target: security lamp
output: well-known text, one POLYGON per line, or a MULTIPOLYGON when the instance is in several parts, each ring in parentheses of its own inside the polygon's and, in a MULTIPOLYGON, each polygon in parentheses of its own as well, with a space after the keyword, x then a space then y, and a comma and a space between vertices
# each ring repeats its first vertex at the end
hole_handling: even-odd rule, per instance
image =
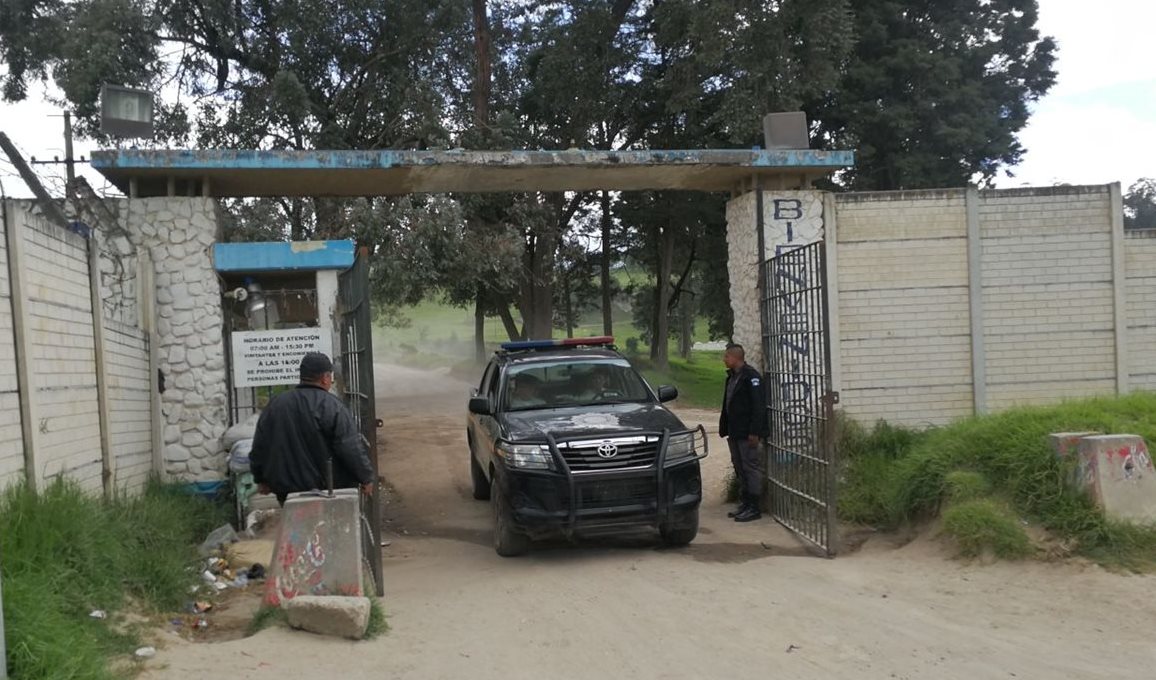
POLYGON ((152 137, 154 129, 153 120, 154 105, 152 93, 148 91, 105 84, 101 91, 101 132, 116 137, 147 138, 152 137))

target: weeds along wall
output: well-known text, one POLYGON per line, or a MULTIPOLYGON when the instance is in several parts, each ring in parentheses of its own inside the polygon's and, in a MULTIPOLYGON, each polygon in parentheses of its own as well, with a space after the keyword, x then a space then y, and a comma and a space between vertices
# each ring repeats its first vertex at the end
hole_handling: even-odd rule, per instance
POLYGON ((31 201, 6 201, 0 241, 0 487, 26 479, 39 487, 57 476, 68 476, 92 492, 107 489, 134 491, 142 488, 153 466, 153 426, 148 332, 139 282, 150 265, 123 236, 98 236, 97 295, 92 294, 89 264, 89 230, 79 219, 72 230, 48 219, 31 201), (98 395, 97 328, 103 349, 104 395, 98 395), (99 300, 99 318, 93 316, 93 297, 99 300), (107 423, 101 426, 102 404, 107 423))
MULTIPOLYGON (((1023 404, 1053 403, 1069 398, 1156 388, 1156 234, 1124 232, 1119 185, 978 191, 974 189, 834 194, 818 192, 764 192, 765 257, 772 257, 791 241, 834 240, 835 248, 827 247, 833 379, 844 413, 867 423, 881 419, 912 426, 940 425, 962 417, 1023 404), (821 216, 808 218, 822 230, 781 229, 779 217, 806 217, 813 209, 784 213, 785 200, 794 205, 822 205, 821 216)), ((753 274, 759 255, 750 193, 733 199, 728 207, 732 297, 737 341, 755 345, 760 322, 753 274)))

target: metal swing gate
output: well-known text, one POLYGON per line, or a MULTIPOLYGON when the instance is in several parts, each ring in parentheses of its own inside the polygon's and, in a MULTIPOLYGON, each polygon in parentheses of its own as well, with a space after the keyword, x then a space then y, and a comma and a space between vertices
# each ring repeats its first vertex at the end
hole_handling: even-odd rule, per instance
MULTIPOLYGON (((379 479, 377 453, 377 425, 372 344, 372 320, 369 279, 369 266, 367 253, 363 249, 358 255, 352 267, 339 275, 339 302, 337 311, 340 318, 340 358, 341 374, 339 384, 341 395, 352 412, 360 430, 372 464, 375 480, 379 479)), ((363 553, 368 560, 377 597, 384 596, 380 532, 381 524, 381 487, 375 482, 374 493, 367 499, 362 495, 361 507, 363 553)))
POLYGON ((833 411, 839 395, 832 390, 830 335, 826 286, 827 275, 824 242, 818 242, 779 254, 764 263, 761 307, 768 404, 771 422, 767 462, 771 513, 778 522, 821 549, 828 556, 833 556, 837 545, 835 445, 833 411))

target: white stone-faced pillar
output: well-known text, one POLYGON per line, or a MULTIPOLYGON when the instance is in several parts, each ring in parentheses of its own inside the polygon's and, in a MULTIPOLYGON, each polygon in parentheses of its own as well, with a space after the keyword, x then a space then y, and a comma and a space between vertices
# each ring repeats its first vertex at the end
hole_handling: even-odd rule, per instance
POLYGON ((762 211, 763 247, 760 253, 758 206, 760 199, 757 191, 748 192, 730 200, 727 205, 728 268, 732 309, 734 316, 734 341, 745 346, 748 362, 762 370, 766 367, 763 358, 759 279, 760 263, 782 253, 823 240, 823 192, 810 190, 793 191, 762 190, 762 211))
POLYGON ((166 383, 162 401, 165 470, 172 479, 188 481, 213 481, 225 478, 225 457, 220 440, 228 422, 221 286, 212 262, 211 248, 218 235, 218 211, 216 202, 207 198, 166 198, 128 199, 121 208, 131 236, 148 251, 155 266, 156 331, 160 369, 166 383))

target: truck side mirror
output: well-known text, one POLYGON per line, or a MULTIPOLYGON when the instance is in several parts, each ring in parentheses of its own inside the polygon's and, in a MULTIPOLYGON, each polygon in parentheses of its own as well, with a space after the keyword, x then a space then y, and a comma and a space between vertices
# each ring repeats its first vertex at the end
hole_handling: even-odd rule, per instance
POLYGON ((470 399, 468 405, 469 412, 480 415, 491 415, 491 408, 488 397, 482 396, 475 396, 470 399))
POLYGON ((659 401, 663 403, 675 400, 678 396, 678 391, 676 387, 668 385, 664 385, 659 387, 657 392, 659 401))

